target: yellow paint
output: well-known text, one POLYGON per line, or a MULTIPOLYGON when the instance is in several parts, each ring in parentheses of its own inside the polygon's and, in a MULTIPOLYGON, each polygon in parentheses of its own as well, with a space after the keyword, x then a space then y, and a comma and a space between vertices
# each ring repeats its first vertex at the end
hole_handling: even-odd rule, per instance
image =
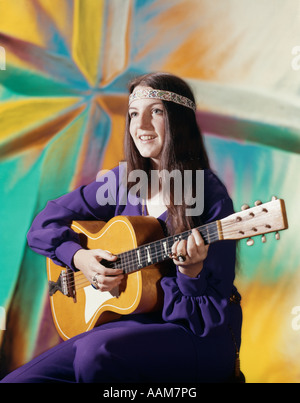
POLYGON ((101 88, 107 85, 126 69, 128 62, 128 57, 131 49, 130 34, 130 28, 131 10, 133 3, 129 0, 108 0, 107 5, 106 34, 103 43, 102 51, 105 56, 105 62, 102 66, 102 71, 101 88))
POLYGON ((99 65, 103 32, 104 14, 104 10, 105 0, 90 0, 86 1, 78 0, 74 0, 73 33, 72 52, 74 60, 90 85, 93 86, 96 84, 100 66, 99 65))
POLYGON ((31 43, 37 45, 42 46, 45 44, 43 35, 42 35, 38 21, 35 3, 27 0, 13 0, 15 1, 0 0, 0 32, 31 43))
POLYGON ((76 105, 80 98, 72 97, 61 97, 57 98, 28 98, 17 101, 11 101, 3 103, 0 103, 0 117, 1 121, 0 142, 11 140, 16 136, 21 138, 24 133, 36 127, 40 127, 44 123, 53 120, 54 117, 59 115, 65 113, 67 109, 76 105))
POLYGON ((108 143, 105 151, 104 158, 102 164, 102 168, 106 169, 110 169, 117 165, 124 155, 123 150, 125 127, 125 118, 128 108, 127 104, 128 100, 128 96, 116 96, 118 97, 110 96, 105 96, 97 99, 100 105, 109 115, 111 119, 111 131, 108 143))
POLYGON ((257 280, 247 284, 240 284, 239 289, 243 297, 242 303, 243 311, 243 322, 241 356, 241 369, 245 374, 247 382, 252 383, 269 383, 300 382, 300 376, 299 365, 300 347, 299 343, 300 331, 293 331, 291 310, 297 300, 295 297, 295 285, 296 276, 287 275, 272 284, 264 284, 257 280))

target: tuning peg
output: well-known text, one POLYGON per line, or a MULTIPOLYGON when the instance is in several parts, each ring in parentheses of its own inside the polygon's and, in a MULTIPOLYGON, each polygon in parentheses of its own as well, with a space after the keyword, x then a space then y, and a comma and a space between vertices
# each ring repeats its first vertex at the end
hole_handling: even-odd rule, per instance
POLYGON ((276 232, 275 234, 275 238, 276 240, 280 240, 280 236, 279 232, 276 232))
POLYGON ((278 200, 277 199, 277 197, 276 196, 272 196, 272 201, 278 200))
POLYGON ((262 235, 261 241, 263 242, 261 243, 266 243, 266 239, 265 235, 262 235))
POLYGON ((248 238, 248 241, 247 239, 246 243, 248 246, 252 246, 254 244, 254 240, 252 238, 248 238))
POLYGON ((241 207, 242 212, 243 211, 248 209, 251 207, 247 204, 243 204, 241 207))
POLYGON ((259 200, 258 200, 256 201, 255 202, 255 206, 258 206, 262 204, 263 203, 259 200))

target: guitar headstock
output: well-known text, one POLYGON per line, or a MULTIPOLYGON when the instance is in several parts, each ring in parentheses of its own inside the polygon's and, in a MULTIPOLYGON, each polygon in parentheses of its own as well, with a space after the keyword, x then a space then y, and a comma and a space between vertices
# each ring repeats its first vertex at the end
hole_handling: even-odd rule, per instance
POLYGON ((227 239, 236 240, 246 238, 248 238, 247 245, 251 246, 254 242, 252 238, 254 236, 262 235, 262 242, 266 242, 265 234, 273 232, 276 232, 276 239, 279 239, 279 235, 278 231, 283 230, 288 228, 287 216, 286 213, 284 200, 273 197, 271 201, 263 204, 259 201, 255 202, 255 206, 251 208, 247 205, 243 205, 241 211, 220 220, 221 226, 221 235, 225 241, 227 239))

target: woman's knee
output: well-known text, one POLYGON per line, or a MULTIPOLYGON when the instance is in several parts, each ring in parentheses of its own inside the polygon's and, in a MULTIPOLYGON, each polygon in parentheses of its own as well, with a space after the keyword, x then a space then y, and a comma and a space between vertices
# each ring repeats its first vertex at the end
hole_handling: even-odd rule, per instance
POLYGON ((75 355, 74 364, 75 377, 77 382, 110 382, 129 381, 128 367, 131 367, 125 355, 126 345, 121 344, 119 336, 116 341, 114 337, 108 338, 103 338, 102 335, 97 335, 101 337, 93 337, 90 341, 88 337, 77 341, 74 346, 76 350, 75 355))

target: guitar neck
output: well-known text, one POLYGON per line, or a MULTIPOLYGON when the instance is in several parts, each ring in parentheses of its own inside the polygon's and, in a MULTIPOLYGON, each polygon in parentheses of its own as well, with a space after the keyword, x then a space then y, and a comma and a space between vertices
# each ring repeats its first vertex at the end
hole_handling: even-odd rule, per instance
MULTIPOLYGON (((251 246, 254 242, 251 237, 259 235, 262 235, 262 242, 266 242, 264 234, 276 231, 276 239, 279 239, 278 231, 287 229, 288 225, 284 200, 274 197, 271 201, 263 204, 259 201, 256 202, 255 207, 251 207, 247 206, 237 213, 232 214, 225 218, 201 226, 196 228, 200 233, 206 244, 210 244, 220 240, 237 240, 245 238, 249 238, 247 244, 251 246)), ((180 234, 176 234, 154 242, 143 245, 129 251, 119 254, 117 260, 109 267, 122 268, 126 274, 139 270, 150 265, 161 262, 170 258, 172 245, 178 240, 186 240, 191 233, 191 229, 180 234)))
MULTIPOLYGON (((130 273, 141 269, 150 265, 170 259, 172 245, 179 240, 187 240, 188 236, 192 233, 191 229, 187 231, 152 242, 122 253, 118 255, 118 259, 108 266, 115 268, 122 268, 125 273, 130 273)), ((220 240, 218 228, 218 221, 213 222, 196 228, 200 233, 203 238, 205 243, 209 244, 220 240)))

